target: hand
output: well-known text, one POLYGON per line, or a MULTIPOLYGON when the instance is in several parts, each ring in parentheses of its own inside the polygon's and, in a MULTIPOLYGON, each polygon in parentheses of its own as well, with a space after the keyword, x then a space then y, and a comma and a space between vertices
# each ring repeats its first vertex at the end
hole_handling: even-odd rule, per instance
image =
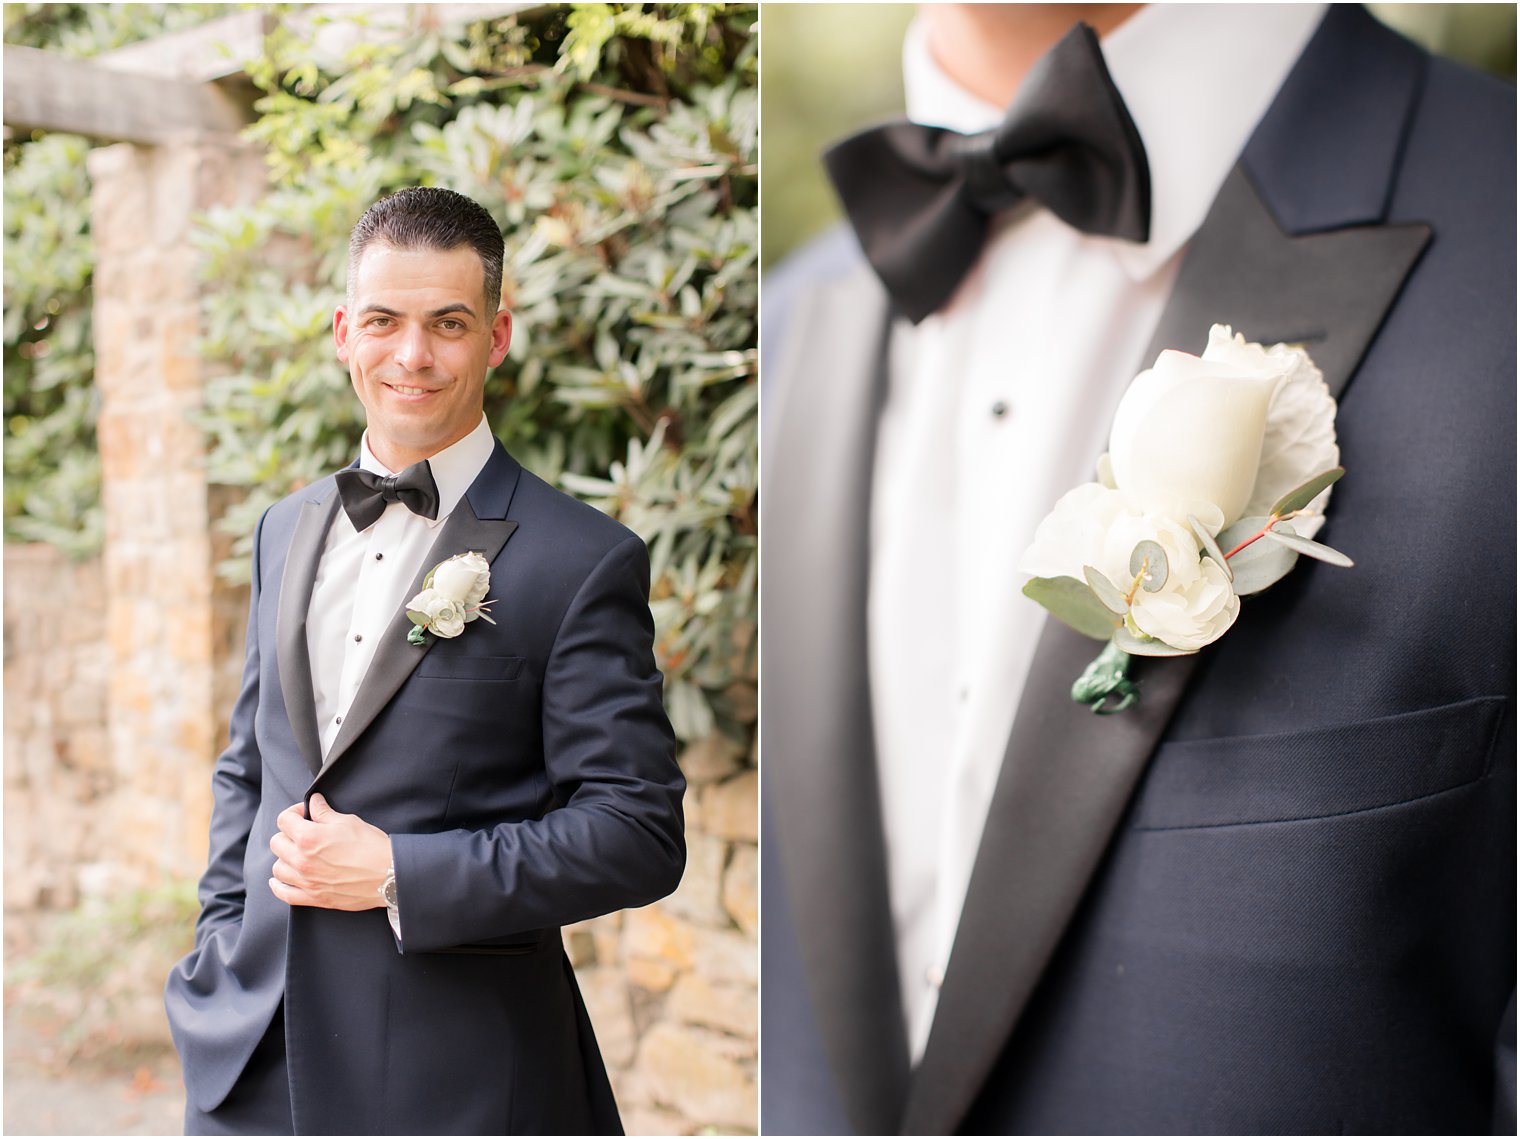
POLYGON ((392 854, 388 835, 359 817, 335 811, 320 793, 310 799, 311 818, 300 802, 284 810, 277 818, 278 831, 269 844, 277 859, 269 885, 276 897, 288 904, 352 911, 383 907, 384 903, 378 892, 390 867, 392 854))

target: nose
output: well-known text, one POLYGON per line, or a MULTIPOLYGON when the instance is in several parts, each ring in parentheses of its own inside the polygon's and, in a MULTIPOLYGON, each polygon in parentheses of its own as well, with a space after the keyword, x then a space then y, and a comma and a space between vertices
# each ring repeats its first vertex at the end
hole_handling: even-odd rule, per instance
POLYGON ((405 330, 396 346, 395 361, 402 369, 413 372, 425 370, 431 366, 433 359, 429 337, 425 328, 415 326, 405 330))

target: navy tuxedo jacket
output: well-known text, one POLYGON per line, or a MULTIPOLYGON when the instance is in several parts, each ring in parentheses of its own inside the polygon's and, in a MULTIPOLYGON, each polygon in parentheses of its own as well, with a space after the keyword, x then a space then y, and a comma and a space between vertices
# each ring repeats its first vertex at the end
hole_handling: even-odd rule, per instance
POLYGON ((300 1133, 616 1133, 621 1129, 605 1071, 560 940, 559 925, 654 900, 675 888, 684 866, 681 778, 651 648, 647 552, 637 535, 523 470, 500 445, 444 525, 417 575, 457 552, 481 551, 491 563, 492 623, 473 621, 459 637, 407 644, 408 620, 398 611, 325 760, 320 756, 304 629, 317 561, 339 503, 331 476, 287 498, 266 512, 256 536, 246 664, 227 749, 214 765, 215 804, 194 949, 171 973, 165 999, 192 1104, 210 1111, 226 1097, 282 1000, 295 1127, 300 1133), (383 908, 354 913, 284 905, 268 890, 277 814, 315 792, 391 834, 404 943, 398 947, 383 908))
POLYGON ((1229 323, 1253 340, 1305 343, 1339 399, 1338 430, 1346 476, 1335 490, 1324 539, 1358 561, 1349 571, 1304 561, 1266 594, 1246 599, 1235 628, 1196 657, 1136 661, 1141 703, 1120 716, 1094 717, 1068 694, 1098 646, 1048 619, 1014 723, 923 1059, 910 1070, 900 1005, 866 683, 866 559, 873 442, 882 397, 887 300, 848 234, 828 237, 767 282, 764 639, 763 1129, 769 1133, 1462 1133, 1514 1126, 1515 826, 1515 91, 1418 50, 1355 7, 1333 6, 1259 125, 1188 251, 1144 366, 1165 346, 1200 352, 1211 322, 1229 323))

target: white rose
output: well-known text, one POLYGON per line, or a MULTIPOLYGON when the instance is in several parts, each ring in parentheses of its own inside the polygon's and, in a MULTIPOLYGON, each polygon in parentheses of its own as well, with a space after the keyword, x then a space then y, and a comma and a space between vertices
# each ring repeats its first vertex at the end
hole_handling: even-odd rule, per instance
POLYGON ((1251 498, 1262 456, 1269 408, 1276 389, 1295 368, 1296 360, 1287 352, 1273 354, 1234 338, 1227 327, 1217 325, 1211 330, 1209 348, 1201 358, 1170 350, 1161 353, 1154 367, 1138 375, 1126 392, 1115 415, 1109 455, 1114 482, 1129 500, 1148 514, 1166 514, 1181 521, 1189 512, 1212 524, 1216 510, 1225 526, 1241 517, 1251 498))
POLYGON ((1188 526, 1167 515, 1148 513, 1135 507, 1122 492, 1089 482, 1064 495, 1037 529, 1035 539, 1021 560, 1020 569, 1037 577, 1068 577, 1084 580, 1084 567, 1093 566, 1124 594, 1134 593, 1130 613, 1139 630, 1179 650, 1194 651, 1220 637, 1238 616, 1239 600, 1220 566, 1199 556, 1199 542, 1188 526), (1129 564, 1136 544, 1148 540, 1160 544, 1168 560, 1168 577, 1157 592, 1135 587, 1129 564))
POLYGON ((1220 637, 1238 617, 1239 602, 1223 569, 1210 559, 1200 557, 1198 540, 1189 527, 1168 517, 1127 510, 1117 515, 1107 534, 1098 559, 1088 563, 1101 570, 1115 585, 1128 594, 1134 586, 1129 569, 1131 556, 1138 542, 1149 540, 1161 545, 1167 559, 1167 578, 1159 590, 1134 589, 1130 613, 1137 629, 1181 651, 1196 651, 1220 637))
POLYGON ((1030 546, 1021 557, 1018 569, 1035 577, 1055 578, 1064 576, 1082 579, 1084 565, 1096 564, 1101 555, 1105 535, 1124 506, 1123 496, 1117 491, 1094 482, 1082 484, 1062 496, 1048 515, 1040 522, 1030 546))
POLYGON ((1109 527, 1102 546, 1091 563, 1128 594, 1134 583, 1128 565, 1136 545, 1147 540, 1160 544, 1167 558, 1167 578, 1159 590, 1134 589, 1130 613, 1140 631, 1180 650, 1194 651, 1220 637, 1237 618, 1240 604, 1223 569, 1210 559, 1200 557, 1199 542, 1189 526, 1168 516, 1127 509, 1118 513, 1109 527))
POLYGON ((466 620, 474 620, 479 614, 475 609, 485 597, 489 587, 489 564, 480 553, 471 552, 453 557, 438 566, 433 575, 432 588, 445 596, 458 601, 467 613, 466 620))
POLYGON ((463 631, 466 620, 463 606, 459 600, 449 597, 435 587, 420 591, 407 605, 408 616, 417 624, 422 625, 437 636, 448 639, 457 636, 463 631))

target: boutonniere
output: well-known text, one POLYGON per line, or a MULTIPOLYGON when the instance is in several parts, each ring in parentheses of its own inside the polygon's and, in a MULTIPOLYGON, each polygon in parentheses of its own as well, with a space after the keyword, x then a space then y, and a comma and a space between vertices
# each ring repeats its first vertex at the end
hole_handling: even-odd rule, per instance
POLYGON ((1066 493, 1040 525, 1019 567, 1034 576, 1022 591, 1076 631, 1108 643, 1072 688, 1073 699, 1101 713, 1121 712, 1139 698, 1127 671, 1132 655, 1168 656, 1193 654, 1225 634, 1238 616, 1241 597, 1261 592, 1288 572, 1301 554, 1348 568, 1352 559, 1312 539, 1323 524, 1331 486, 1342 474, 1334 427, 1336 405, 1319 370, 1301 347, 1250 343, 1226 326, 1214 325, 1202 358, 1167 350, 1129 385, 1114 418, 1109 452, 1099 459, 1097 478, 1066 493))
POLYGON ((495 601, 484 600, 490 580, 489 564, 480 552, 466 552, 452 557, 434 567, 424 579, 422 590, 407 603, 406 614, 414 626, 406 636, 409 644, 420 646, 425 643, 424 634, 430 632, 440 638, 454 638, 462 632, 466 624, 480 618, 494 624, 486 609, 495 601))

